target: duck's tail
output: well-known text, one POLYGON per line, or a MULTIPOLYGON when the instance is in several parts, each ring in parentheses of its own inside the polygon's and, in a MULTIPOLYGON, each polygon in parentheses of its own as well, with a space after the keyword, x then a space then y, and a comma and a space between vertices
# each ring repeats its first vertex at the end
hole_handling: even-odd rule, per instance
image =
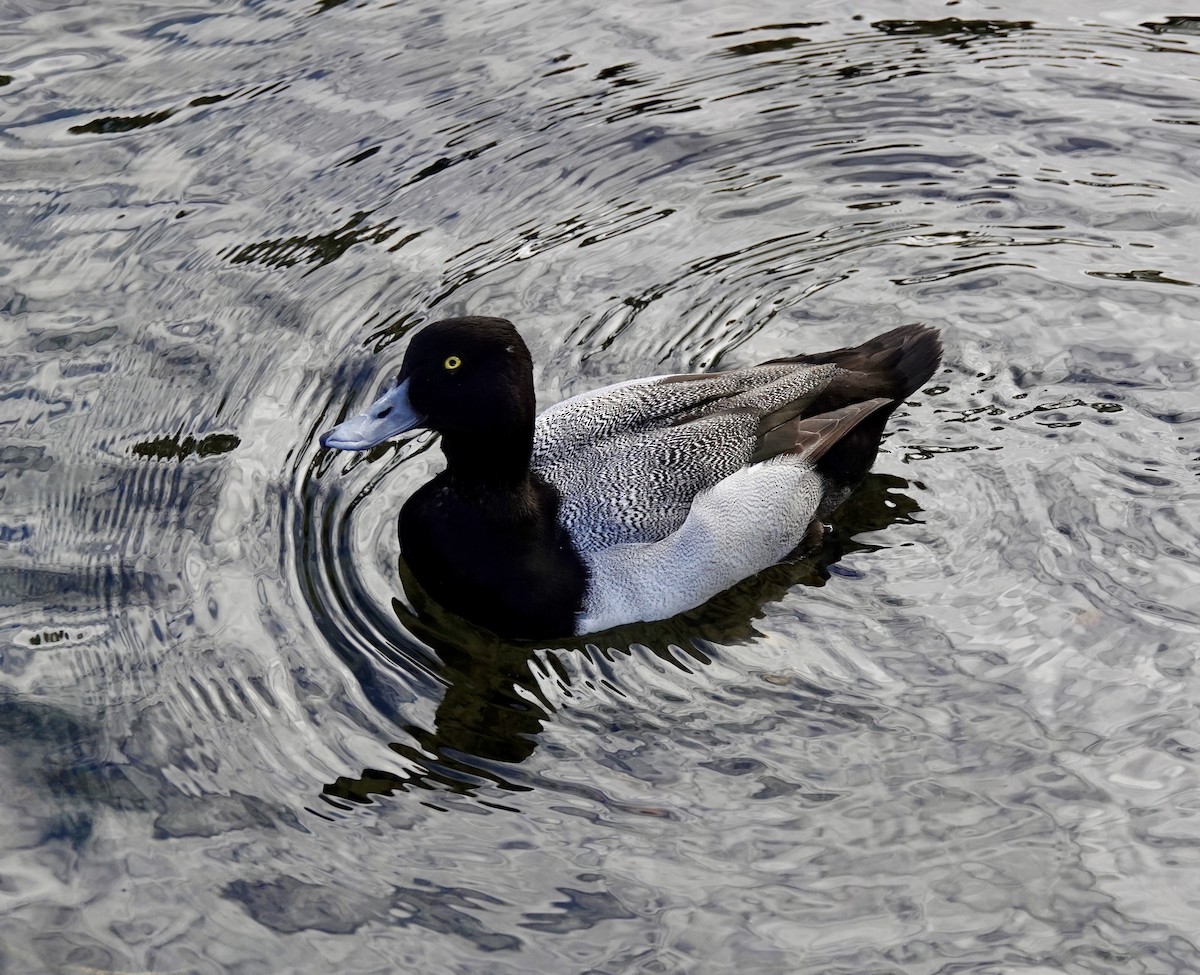
MULTIPOLYGON (((858 346, 778 360, 782 362, 831 363, 850 376, 837 378, 831 385, 840 387, 850 402, 881 396, 900 401, 910 396, 929 380, 940 362, 942 351, 938 330, 925 324, 915 323, 898 327, 875 337, 858 346)), ((837 396, 839 390, 833 389, 830 393, 837 396)))
POLYGON ((903 400, 911 396, 929 380, 940 363, 942 347, 937 330, 924 324, 908 324, 879 335, 858 346, 782 360, 815 364, 830 363, 837 367, 828 385, 805 412, 810 415, 832 412, 853 404, 879 398, 890 400, 890 404, 874 411, 827 451, 816 466, 825 477, 838 485, 851 486, 859 481, 873 464, 887 421, 903 400))

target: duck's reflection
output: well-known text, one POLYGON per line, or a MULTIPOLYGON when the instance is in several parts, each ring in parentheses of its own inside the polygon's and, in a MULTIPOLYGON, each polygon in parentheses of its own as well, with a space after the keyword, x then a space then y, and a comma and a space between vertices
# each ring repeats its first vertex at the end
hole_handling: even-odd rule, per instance
MULTIPOLYGON (((333 804, 370 802, 372 796, 416 789, 468 793, 488 782, 516 792, 527 790, 512 770, 534 751, 543 723, 553 711, 531 669, 531 658, 548 644, 508 642, 445 612, 420 596, 420 589, 401 564, 402 581, 418 612, 393 599, 393 608, 403 626, 439 654, 447 689, 436 713, 436 730, 408 726, 412 740, 389 745, 418 770, 408 775, 369 769, 356 778, 342 777, 323 788, 323 797, 333 804)), ((870 473, 834 516, 832 527, 813 549, 745 581, 690 612, 667 621, 627 625, 593 637, 571 638, 564 648, 581 653, 637 643, 678 667, 681 653, 700 667, 710 662, 701 648, 707 643, 733 645, 749 642, 759 635, 753 622, 763 615, 762 607, 798 585, 821 587, 831 575, 830 568, 848 554, 882 547, 858 541, 858 536, 915 520, 921 506, 905 492, 911 483, 893 475, 870 473)), ((565 683, 569 676, 561 669, 558 674, 565 683)), ((554 654, 544 656, 553 664, 554 654)))

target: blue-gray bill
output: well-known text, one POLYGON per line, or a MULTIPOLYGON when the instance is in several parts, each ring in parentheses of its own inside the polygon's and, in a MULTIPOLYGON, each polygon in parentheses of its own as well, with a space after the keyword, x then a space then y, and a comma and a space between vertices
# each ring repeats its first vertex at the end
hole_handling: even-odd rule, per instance
POLYGON ((421 426, 424 418, 414 411, 408 396, 409 380, 407 379, 382 394, 366 411, 343 422, 321 436, 320 443, 325 448, 355 451, 366 450, 386 440, 421 426))

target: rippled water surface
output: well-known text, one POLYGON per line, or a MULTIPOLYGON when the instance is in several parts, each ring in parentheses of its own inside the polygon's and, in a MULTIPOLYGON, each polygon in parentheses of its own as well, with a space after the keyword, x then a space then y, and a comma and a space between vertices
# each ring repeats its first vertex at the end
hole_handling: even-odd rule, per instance
POLYGON ((1200 308, 1200 16, 1148 4, 812 3, 645 3, 119 2, 16 0, 0 9, 0 964, 2 972, 834 973, 1193 973, 1200 970, 1200 677, 1194 663, 1200 628, 1200 308), (423 321, 464 312, 513 317, 533 348, 541 404, 607 382, 838 347, 915 319, 943 329, 945 368, 896 415, 875 472, 843 510, 821 556, 771 571, 679 619, 560 646, 501 645, 449 618, 415 617, 398 576, 397 507, 443 460, 427 436, 353 457, 320 451, 315 434, 369 399, 423 321))

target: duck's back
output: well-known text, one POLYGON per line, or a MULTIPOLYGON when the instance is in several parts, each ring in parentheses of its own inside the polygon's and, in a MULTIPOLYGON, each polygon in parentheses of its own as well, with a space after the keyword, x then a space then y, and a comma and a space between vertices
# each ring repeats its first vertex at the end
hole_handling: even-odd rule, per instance
POLYGON ((893 400, 888 407, 874 409, 845 431, 846 447, 823 445, 822 475, 839 487, 856 482, 873 462, 883 427, 894 406, 928 379, 941 353, 935 330, 913 324, 881 335, 859 347, 782 360, 728 372, 689 376, 663 376, 621 383, 568 399, 537 417, 532 465, 561 495, 559 520, 583 554, 621 544, 661 541, 683 524, 695 498, 748 465, 782 454, 796 454, 796 423, 874 399, 893 400))
POLYGON ((748 464, 754 452, 762 419, 789 404, 807 404, 828 382, 833 367, 789 364, 756 367, 709 375, 653 378, 618 384, 570 399, 539 415, 535 432, 533 468, 561 492, 560 520, 582 552, 624 543, 658 541, 680 526, 696 496, 748 464))

